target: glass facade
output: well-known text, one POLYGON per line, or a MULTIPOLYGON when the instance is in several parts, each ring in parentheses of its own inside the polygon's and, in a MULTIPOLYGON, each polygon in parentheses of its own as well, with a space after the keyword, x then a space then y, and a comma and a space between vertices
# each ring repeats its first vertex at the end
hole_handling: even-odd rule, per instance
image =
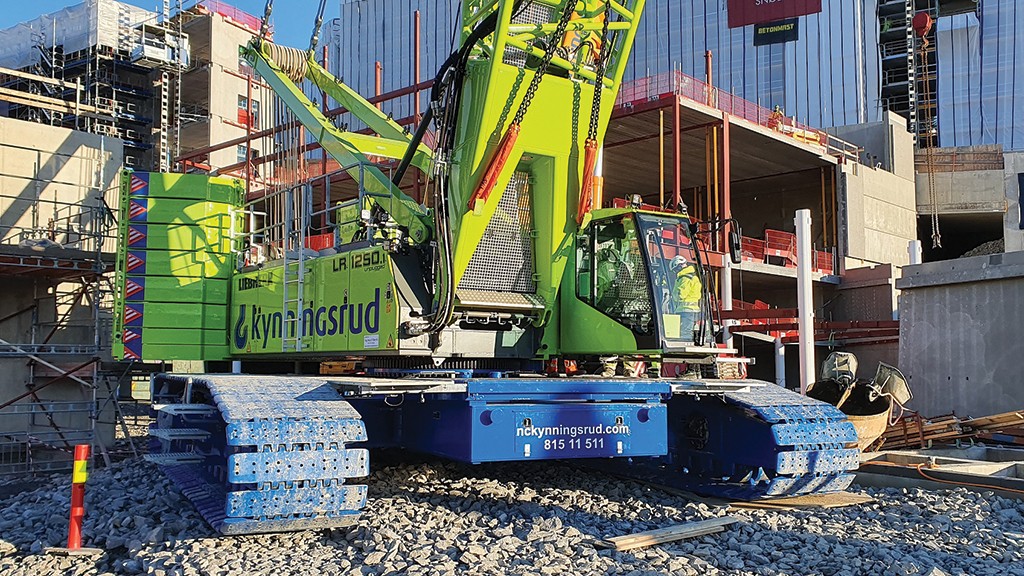
POLYGON ((705 51, 712 50, 714 83, 721 89, 768 108, 781 107, 787 115, 812 126, 829 127, 881 120, 879 75, 878 24, 875 0, 860 2, 824 0, 822 13, 800 17, 799 41, 759 47, 753 45, 754 26, 728 29, 726 0, 675 0, 648 4, 647 16, 641 25, 627 79, 635 79, 675 69, 700 79, 705 78, 705 51))
MULTIPOLYGON (((799 41, 754 47, 752 26, 728 29, 726 0, 668 0, 648 3, 625 81, 636 80, 676 69, 702 80, 705 75, 705 50, 712 50, 714 82, 719 88, 768 108, 781 107, 786 115, 811 126, 828 127, 879 121, 882 115, 878 1, 823 0, 822 12, 799 18, 799 41)), ((937 24, 938 66, 938 125, 941 147, 1001 143, 1007 150, 1024 150, 1024 122, 1013 120, 1024 118, 1024 41, 1016 38, 1024 33, 1024 4, 1018 0, 982 0, 978 12, 940 18, 937 24)), ((428 80, 452 49, 461 3, 457 0, 341 0, 341 17, 331 25, 331 69, 362 94, 373 95, 375 88, 375 61, 383 64, 383 92, 396 90, 413 84, 413 11, 421 11, 421 80, 428 80)), ((410 98, 383 105, 397 119, 412 115, 410 98)))
MULTIPOLYGON (((721 89, 769 108, 780 106, 787 115, 812 126, 829 127, 881 120, 876 1, 824 0, 822 13, 801 17, 799 41, 760 47, 753 47, 753 27, 727 28, 726 0, 673 0, 648 3, 625 81, 635 80, 675 69, 703 80, 705 73, 705 50, 713 51, 715 84, 721 89)), ((421 80, 429 80, 453 47, 453 33, 460 20, 460 2, 455 0, 341 0, 341 17, 331 25, 330 69, 365 96, 375 91, 375 61, 383 64, 383 92, 396 90, 413 84, 413 11, 421 11, 421 80)), ((384 106, 396 119, 412 115, 408 98, 384 106)))
POLYGON ((1001 144, 1006 150, 1024 150, 1024 77, 1024 40, 1019 38, 1024 32, 1024 4, 1017 0, 983 0, 977 12, 939 18, 937 34, 938 68, 938 117, 939 145, 945 147, 1001 144))

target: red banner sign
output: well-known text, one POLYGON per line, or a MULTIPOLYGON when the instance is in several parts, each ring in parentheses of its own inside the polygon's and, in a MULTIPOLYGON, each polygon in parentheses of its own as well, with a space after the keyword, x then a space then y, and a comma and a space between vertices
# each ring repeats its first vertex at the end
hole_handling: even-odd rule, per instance
POLYGON ((822 0, 728 0, 728 24, 730 28, 742 27, 747 25, 777 21, 822 12, 822 0))

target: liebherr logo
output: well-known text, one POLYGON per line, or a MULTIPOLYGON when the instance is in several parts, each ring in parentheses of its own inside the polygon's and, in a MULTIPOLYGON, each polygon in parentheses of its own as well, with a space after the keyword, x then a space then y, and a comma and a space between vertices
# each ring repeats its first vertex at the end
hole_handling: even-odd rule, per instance
MULTIPOLYGON (((372 301, 361 303, 344 303, 340 305, 322 306, 314 308, 312 304, 302 310, 302 322, 293 322, 295 315, 291 310, 287 312, 289 338, 295 338, 296 327, 301 325, 302 332, 301 337, 312 336, 330 336, 340 334, 377 334, 380 327, 380 289, 376 288, 372 301)), ((258 305, 239 305, 237 321, 233 333, 235 348, 239 350, 266 349, 270 340, 284 338, 285 324, 285 316, 281 311, 265 312, 258 305)))

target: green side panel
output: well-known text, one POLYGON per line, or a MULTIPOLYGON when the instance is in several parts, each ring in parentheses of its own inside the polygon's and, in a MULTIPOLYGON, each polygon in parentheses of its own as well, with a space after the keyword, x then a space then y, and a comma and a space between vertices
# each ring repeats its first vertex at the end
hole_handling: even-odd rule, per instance
POLYGON ((113 342, 114 355, 119 358, 138 360, 222 360, 228 358, 228 284, 234 271, 235 257, 231 252, 232 232, 241 229, 240 205, 245 192, 237 180, 193 175, 126 172, 121 179, 121 216, 119 220, 120 244, 117 265, 117 285, 113 342))
POLYGON ((244 188, 242 183, 238 180, 223 178, 212 178, 201 175, 179 174, 158 174, 159 178, 150 177, 149 190, 149 196, 165 199, 177 199, 206 201, 234 206, 240 206, 243 202, 244 188))
POLYGON ((134 216, 130 218, 130 222, 157 224, 186 224, 229 231, 231 227, 230 205, 221 203, 176 199, 163 199, 151 197, 147 199, 130 199, 130 207, 135 210, 134 216))
MULTIPOLYGON (((287 344, 290 353, 300 339, 303 354, 317 353, 362 354, 398 352, 398 311, 395 295, 391 260, 386 251, 376 246, 333 256, 306 260, 303 286, 304 298, 301 306, 290 302, 286 312, 282 266, 238 275, 232 284, 231 327, 231 353, 236 354, 282 355, 287 344)), ((298 289, 294 281, 296 268, 290 271, 289 297, 298 289)))
POLYGON ((141 349, 141 355, 148 359, 157 359, 165 361, 180 360, 196 361, 197 359, 209 361, 226 360, 231 356, 227 346, 175 345, 146 344, 141 349))
POLYGON ((560 336, 561 354, 598 355, 630 354, 639 352, 636 338, 632 331, 588 304, 577 297, 576 254, 571 254, 565 271, 560 294, 560 336))
POLYGON ((145 239, 137 240, 133 247, 142 244, 149 250, 165 250, 190 253, 205 252, 221 254, 230 254, 232 249, 231 243, 230 228, 226 235, 223 228, 190 224, 172 223, 174 224, 131 224, 131 232, 134 236, 143 235, 145 239))
POLYGON ((221 254, 203 251, 190 252, 186 251, 132 250, 126 256, 129 274, 147 276, 166 276, 178 278, 206 278, 229 279, 234 269, 235 257, 230 254, 221 254))
POLYGON ((217 330, 189 329, 185 328, 145 328, 145 345, 165 345, 188 346, 223 346, 227 345, 225 332, 223 329, 217 330))
POLYGON ((227 305, 229 296, 229 284, 230 280, 209 278, 138 276, 131 275, 126 278, 123 296, 126 302, 173 303, 190 304, 203 303, 227 305))
POLYGON ((223 304, 206 304, 192 303, 187 305, 171 303, 126 303, 126 307, 138 312, 142 317, 141 325, 144 329, 163 328, 222 330, 228 325, 228 307, 223 304))

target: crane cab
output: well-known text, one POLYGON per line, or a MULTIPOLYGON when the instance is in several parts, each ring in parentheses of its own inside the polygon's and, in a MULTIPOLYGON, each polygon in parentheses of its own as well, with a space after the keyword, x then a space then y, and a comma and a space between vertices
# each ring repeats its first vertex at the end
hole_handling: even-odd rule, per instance
POLYGON ((691 222, 687 215, 655 212, 632 207, 594 210, 577 235, 572 265, 568 267, 562 287, 561 341, 563 354, 591 355, 632 354, 639 356, 667 356, 684 353, 707 346, 711 337, 706 272, 692 237, 691 222))

